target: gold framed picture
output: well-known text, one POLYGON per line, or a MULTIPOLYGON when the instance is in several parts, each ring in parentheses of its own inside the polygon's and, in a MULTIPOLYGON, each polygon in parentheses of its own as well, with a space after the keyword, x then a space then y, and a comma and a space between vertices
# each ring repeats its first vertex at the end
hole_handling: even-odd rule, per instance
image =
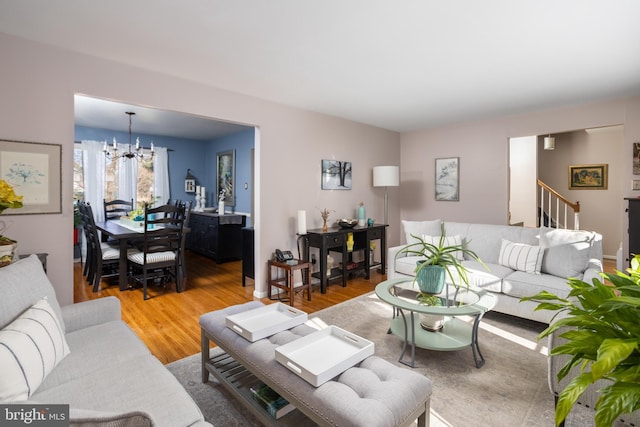
POLYGON ((587 189, 606 190, 608 183, 608 164, 593 164, 589 165, 569 165, 569 189, 574 190, 587 189))

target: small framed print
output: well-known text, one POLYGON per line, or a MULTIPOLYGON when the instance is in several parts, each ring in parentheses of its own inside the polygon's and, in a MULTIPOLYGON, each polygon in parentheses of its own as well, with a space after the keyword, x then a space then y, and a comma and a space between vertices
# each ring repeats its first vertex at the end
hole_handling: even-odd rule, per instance
POLYGON ((324 190, 350 190, 352 185, 352 163, 350 162, 333 160, 322 160, 321 171, 321 188, 324 190))
POLYGON ((435 159, 435 201, 459 201, 459 157, 452 157, 450 158, 441 158, 435 159))
POLYGON ((608 171, 608 164, 592 164, 590 165, 573 165, 569 166, 569 189, 572 190, 588 189, 605 190, 607 189, 608 171))
POLYGON ((39 214, 53 214, 62 212, 61 193, 61 145, 55 144, 0 140, 0 177, 13 187, 16 194, 23 197, 23 207, 5 211, 2 215, 39 214))

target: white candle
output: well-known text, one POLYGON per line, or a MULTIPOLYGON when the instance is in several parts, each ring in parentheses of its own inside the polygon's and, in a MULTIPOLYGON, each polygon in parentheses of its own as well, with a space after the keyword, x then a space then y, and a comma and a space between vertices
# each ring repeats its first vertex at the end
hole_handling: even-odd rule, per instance
POLYGON ((154 152, 154 146, 153 142, 151 142, 150 147, 150 151, 153 152, 154 152))
POLYGON ((113 146, 114 150, 118 148, 117 147, 116 139, 114 136, 113 141, 113 146))
POLYGON ((206 189, 203 185, 201 188, 201 196, 206 196, 206 189))
POLYGON ((135 145, 136 150, 139 150, 140 146, 140 143, 139 138, 140 137, 136 138, 136 147, 135 145))
POLYGON ((196 187, 196 194, 199 195, 200 195, 201 190, 199 189, 201 188, 198 184, 196 187))
POLYGON ((307 233, 306 224, 306 211, 304 210, 298 210, 297 217, 297 234, 302 235, 306 234, 307 233))

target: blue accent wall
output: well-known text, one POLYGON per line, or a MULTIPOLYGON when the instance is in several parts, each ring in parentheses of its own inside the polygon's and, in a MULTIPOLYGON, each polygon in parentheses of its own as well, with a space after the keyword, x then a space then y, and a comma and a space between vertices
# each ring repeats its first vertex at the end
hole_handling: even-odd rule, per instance
MULTIPOLYGON (((196 185, 204 185, 207 189, 207 206, 217 206, 215 194, 216 156, 218 152, 234 149, 236 164, 236 195, 234 211, 249 213, 251 209, 251 153, 255 144, 255 131, 252 127, 244 131, 210 141, 206 141, 146 134, 134 133, 133 138, 139 137, 142 146, 146 148, 153 142, 156 147, 165 147, 170 150, 168 154, 169 162, 169 175, 171 195, 171 199, 191 200, 195 202, 195 194, 184 192, 184 181, 188 168, 196 179, 196 185), (247 191, 243 188, 245 181, 248 185, 247 191)), ((75 126, 75 141, 89 140, 106 141, 109 145, 115 137, 119 144, 126 144, 129 140, 128 132, 80 126, 75 126)), ((233 210, 228 207, 227 212, 233 210)))

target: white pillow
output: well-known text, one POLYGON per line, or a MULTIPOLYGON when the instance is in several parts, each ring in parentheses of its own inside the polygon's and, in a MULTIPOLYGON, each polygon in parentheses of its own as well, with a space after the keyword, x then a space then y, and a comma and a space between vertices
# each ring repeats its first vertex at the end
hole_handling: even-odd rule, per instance
POLYGON ((528 273, 536 274, 540 274, 544 250, 539 246, 533 246, 520 243, 516 243, 503 239, 498 260, 499 264, 510 268, 528 273))
POLYGON ((402 224, 405 234, 406 244, 420 243, 417 239, 411 236, 434 235, 440 235, 442 230, 441 227, 443 222, 439 219, 429 221, 412 221, 402 220, 402 224))
POLYGON ((45 298, 37 302, 12 322, 0 331, 0 389, 0 401, 9 401, 26 400, 32 395, 47 376, 70 351, 60 324, 53 310, 45 298))
POLYGON ((544 251, 544 257, 542 265, 542 272, 560 277, 567 278, 575 277, 580 279, 587 266, 589 259, 589 252, 595 238, 595 233, 581 230, 555 229, 550 229, 546 233, 541 233, 540 244, 544 251))
MULTIPOLYGON (((458 246, 462 244, 462 239, 460 235, 456 235, 452 236, 445 236, 443 244, 445 246, 458 246)), ((439 245, 441 236, 422 235, 422 239, 427 243, 437 246, 439 245)), ((462 251, 458 250, 459 251, 452 252, 456 259, 460 260, 464 260, 464 256, 462 251)))

